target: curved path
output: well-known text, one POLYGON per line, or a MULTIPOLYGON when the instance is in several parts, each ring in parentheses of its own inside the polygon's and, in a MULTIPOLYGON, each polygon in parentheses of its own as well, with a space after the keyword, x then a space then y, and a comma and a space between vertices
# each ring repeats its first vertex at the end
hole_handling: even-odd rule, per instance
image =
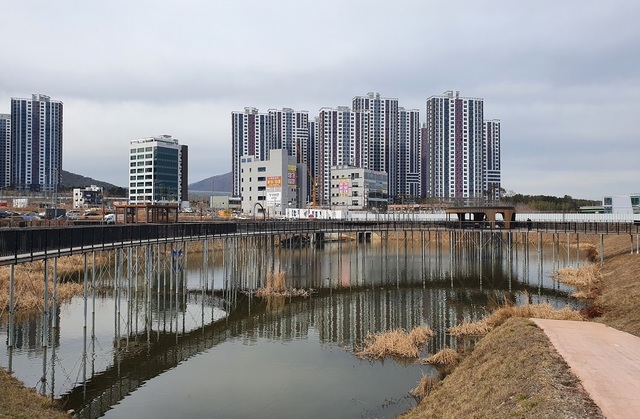
POLYGON ((574 321, 532 319, 545 333, 558 352, 565 360, 574 374, 579 378, 584 388, 593 400, 600 408, 606 418, 640 418, 640 338, 599 323, 574 321))

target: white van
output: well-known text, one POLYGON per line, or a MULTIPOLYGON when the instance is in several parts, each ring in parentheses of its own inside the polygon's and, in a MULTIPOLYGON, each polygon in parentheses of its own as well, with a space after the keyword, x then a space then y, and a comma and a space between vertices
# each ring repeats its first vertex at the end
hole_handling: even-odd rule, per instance
POLYGON ((115 224, 116 220, 116 214, 107 214, 106 216, 105 214, 103 221, 107 224, 115 224))

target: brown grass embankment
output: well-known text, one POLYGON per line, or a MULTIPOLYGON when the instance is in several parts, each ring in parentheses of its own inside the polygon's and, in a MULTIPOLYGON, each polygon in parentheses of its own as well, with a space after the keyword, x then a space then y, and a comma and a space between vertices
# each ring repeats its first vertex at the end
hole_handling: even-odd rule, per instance
POLYGON ((387 356, 391 356, 403 358, 418 358, 422 348, 428 339, 435 334, 428 326, 424 325, 415 328, 409 332, 402 329, 398 329, 386 332, 375 334, 369 334, 365 337, 364 344, 355 348, 355 355, 363 358, 378 359, 387 356))
POLYGON ((594 301, 594 305, 601 309, 602 316, 594 320, 596 321, 640 337, 640 277, 640 254, 631 254, 631 244, 629 235, 618 237, 605 237, 605 262, 602 268, 602 281, 599 292, 594 301))
POLYGON ((478 418, 500 418, 579 417, 602 418, 600 411, 587 396, 576 377, 572 374, 564 361, 550 345, 546 335, 528 319, 512 318, 479 341, 475 348, 446 379, 431 387, 428 396, 414 409, 402 416, 404 419, 473 417, 478 418))
POLYGON ((549 303, 539 304, 530 304, 528 303, 522 306, 505 305, 495 310, 486 317, 475 322, 465 322, 447 329, 450 334, 456 336, 477 336, 484 335, 499 326, 512 317, 527 318, 535 318, 565 320, 584 320, 583 316, 578 312, 567 307, 560 309, 554 309, 549 303))
POLYGON ((19 381, 0 368, 0 418, 14 418, 25 419, 38 418, 61 419, 67 419, 71 417, 61 410, 49 399, 36 393, 34 389, 26 387, 19 381))

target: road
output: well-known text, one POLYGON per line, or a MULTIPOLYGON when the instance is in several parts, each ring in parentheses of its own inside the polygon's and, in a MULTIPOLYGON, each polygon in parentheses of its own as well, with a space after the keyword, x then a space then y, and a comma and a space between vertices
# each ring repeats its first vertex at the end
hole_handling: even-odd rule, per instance
POLYGON ((565 360, 573 372, 580 380, 585 390, 607 418, 640 418, 640 338, 599 323, 574 321, 533 319, 536 324, 544 331, 557 351, 565 360))

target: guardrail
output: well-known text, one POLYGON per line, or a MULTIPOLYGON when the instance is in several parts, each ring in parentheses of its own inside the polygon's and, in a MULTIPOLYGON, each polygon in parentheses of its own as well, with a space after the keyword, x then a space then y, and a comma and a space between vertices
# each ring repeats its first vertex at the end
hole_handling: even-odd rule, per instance
POLYGON ((142 244, 164 243, 197 240, 216 236, 234 234, 308 234, 332 232, 395 231, 459 230, 464 229, 499 232, 506 231, 538 231, 560 233, 599 234, 640 234, 640 225, 632 223, 588 222, 513 222, 510 230, 502 229, 499 225, 486 222, 430 221, 423 222, 405 221, 344 221, 340 220, 284 221, 216 222, 163 224, 138 224, 53 227, 0 228, 0 265, 12 264, 52 257, 83 253, 95 250, 105 250, 142 244))

